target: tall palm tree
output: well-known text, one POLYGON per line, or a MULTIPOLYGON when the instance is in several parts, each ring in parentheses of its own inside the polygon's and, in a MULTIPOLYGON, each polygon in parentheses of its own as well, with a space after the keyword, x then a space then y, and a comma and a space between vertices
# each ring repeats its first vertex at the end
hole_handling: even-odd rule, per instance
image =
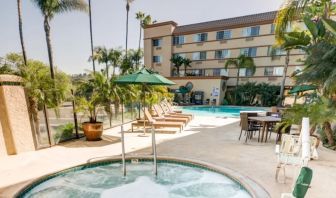
POLYGON ((55 15, 60 14, 65 12, 69 12, 74 10, 83 11, 87 11, 87 5, 85 1, 83 0, 32 0, 41 11, 44 18, 44 28, 46 36, 46 40, 48 51, 49 62, 50 66, 50 70, 51 78, 53 79, 55 78, 54 69, 54 65, 52 48, 50 30, 50 22, 54 17, 55 15))
MULTIPOLYGON (((225 64, 225 69, 228 69, 229 66, 234 66, 237 70, 237 74, 236 91, 237 89, 239 84, 240 73, 240 69, 244 68, 249 69, 253 72, 251 73, 254 74, 256 70, 256 66, 254 62, 253 58, 244 55, 240 55, 236 58, 232 58, 227 60, 225 64)), ((235 93, 235 102, 236 104, 237 96, 237 91, 235 93)))
POLYGON ((22 51, 23 56, 24 64, 27 65, 27 58, 25 48, 23 36, 22 19, 21 0, 17 0, 18 17, 19 29, 20 39, 22 51))
POLYGON ((136 13, 136 18, 139 22, 139 30, 140 28, 139 37, 139 45, 138 49, 140 49, 141 41, 142 33, 143 21, 145 17, 145 13, 144 13, 140 11, 136 13))
MULTIPOLYGON (((280 92, 280 96, 278 104, 278 106, 282 106, 283 99, 284 93, 285 85, 287 74, 287 72, 290 60, 290 54, 291 50, 296 49, 303 49, 307 46, 308 46, 311 41, 311 39, 309 35, 308 35, 304 32, 292 32, 284 34, 283 39, 282 46, 281 44, 280 48, 286 51, 286 55, 285 62, 282 79, 280 92)), ((274 56, 274 50, 272 50, 272 56, 274 56)))
POLYGON ((183 60, 184 70, 184 74, 186 77, 187 73, 187 67, 191 67, 192 60, 188 59, 189 58, 184 58, 183 60))
POLYGON ((176 71, 179 78, 180 75, 180 68, 183 64, 184 62, 184 58, 180 56, 173 56, 170 60, 172 64, 173 64, 176 69, 176 71))
POLYGON ((126 52, 126 60, 128 55, 127 52, 128 54, 128 30, 129 16, 130 4, 135 0, 125 0, 126 2, 126 13, 127 11, 126 16, 126 44, 125 42, 126 46, 125 45, 126 52))
MULTIPOLYGON (((91 0, 88 0, 89 16, 90 32, 90 37, 91 51, 91 55, 93 58, 94 54, 93 38, 92 22, 91 6, 91 0)), ((95 73, 95 61, 96 60, 92 59, 93 73, 95 73)))

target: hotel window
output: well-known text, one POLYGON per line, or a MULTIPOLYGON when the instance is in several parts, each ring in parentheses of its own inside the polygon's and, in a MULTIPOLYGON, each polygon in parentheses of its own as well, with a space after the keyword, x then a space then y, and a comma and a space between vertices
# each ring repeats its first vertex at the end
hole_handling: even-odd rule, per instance
POLYGON ((156 47, 160 47, 162 44, 162 39, 153 39, 152 42, 153 42, 153 46, 156 47))
POLYGON ((223 30, 225 31, 221 31, 217 32, 216 39, 216 40, 220 40, 229 39, 231 38, 231 30, 223 30))
POLYGON ((275 24, 271 24, 271 28, 270 33, 273 34, 274 34, 275 30, 275 26, 276 28, 275 24))
POLYGON ((194 42, 203 42, 207 41, 208 34, 206 33, 198 33, 200 34, 195 34, 194 37, 194 42))
POLYGON ((206 52, 194 52, 192 56, 192 59, 195 60, 206 60, 206 52))
POLYGON ((253 72, 252 69, 245 68, 241 68, 240 70, 239 68, 239 76, 244 77, 248 77, 253 76, 253 72))
POLYGON ((229 58, 231 53, 230 50, 224 49, 226 50, 219 50, 215 51, 215 59, 222 59, 229 58))
POLYGON ((179 57, 186 58, 186 54, 184 53, 175 53, 174 52, 173 57, 181 56, 179 57))
POLYGON ((260 27, 261 26, 257 26, 253 27, 248 27, 243 29, 243 36, 248 37, 253 36, 257 36, 259 35, 260 27))
POLYGON ((178 36, 174 36, 173 39, 173 45, 180 45, 184 44, 184 36, 182 35, 178 36))
POLYGON ((228 72, 227 69, 218 68, 214 68, 216 69, 213 69, 213 76, 228 76, 228 72))
POLYGON ((153 56, 153 62, 156 63, 161 63, 162 61, 162 56, 153 56))
POLYGON ((250 57, 256 57, 257 52, 257 48, 255 47, 251 47, 253 48, 243 48, 240 50, 240 54, 243 55, 250 57))
POLYGON ((281 76, 283 75, 284 67, 265 67, 264 74, 266 76, 281 76))
POLYGON ((275 56, 286 55, 286 51, 280 48, 274 48, 271 46, 269 46, 268 49, 268 56, 275 56))

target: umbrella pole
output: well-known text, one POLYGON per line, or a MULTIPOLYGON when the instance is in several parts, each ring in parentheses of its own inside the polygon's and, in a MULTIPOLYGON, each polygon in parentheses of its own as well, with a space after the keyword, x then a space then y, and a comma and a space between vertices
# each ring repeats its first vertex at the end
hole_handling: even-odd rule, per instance
POLYGON ((156 146, 155 131, 153 128, 153 124, 151 127, 152 139, 152 145, 153 155, 154 171, 155 176, 157 176, 157 159, 156 146))
POLYGON ((121 108, 122 112, 122 119, 121 130, 121 134, 122 150, 122 162, 123 176, 126 176, 126 171, 125 156, 125 150, 124 135, 124 125, 123 127, 124 122, 123 107, 123 102, 122 102, 121 106, 122 110, 121 108))
POLYGON ((146 125, 145 126, 146 122, 145 109, 146 108, 145 105, 145 100, 146 94, 145 96, 146 92, 145 94, 145 88, 143 84, 143 88, 142 86, 144 96, 143 99, 143 105, 144 119, 144 126, 143 130, 144 134, 142 135, 146 136, 146 127, 145 129, 146 125))

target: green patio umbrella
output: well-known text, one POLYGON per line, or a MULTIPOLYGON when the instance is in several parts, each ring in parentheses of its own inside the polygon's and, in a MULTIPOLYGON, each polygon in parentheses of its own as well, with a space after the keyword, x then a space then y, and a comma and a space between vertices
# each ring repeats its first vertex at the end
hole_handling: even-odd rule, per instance
POLYGON ((296 86, 293 88, 287 93, 292 94, 293 94, 306 91, 312 90, 316 90, 317 88, 317 86, 313 85, 300 85, 296 86))
MULTIPOLYGON (((142 90, 144 93, 143 103, 143 107, 145 107, 145 86, 150 85, 164 85, 166 86, 175 85, 175 83, 156 73, 144 67, 140 70, 132 74, 121 76, 117 79, 116 79, 115 83, 120 84, 137 84, 142 85, 142 90)), ((123 124, 122 122, 121 129, 122 152, 123 170, 124 176, 126 175, 125 156, 124 137, 123 124)), ((152 127, 152 144, 154 159, 154 170, 156 176, 157 174, 156 153, 155 133, 152 127)), ((144 123, 144 135, 145 133, 145 121, 144 123)))

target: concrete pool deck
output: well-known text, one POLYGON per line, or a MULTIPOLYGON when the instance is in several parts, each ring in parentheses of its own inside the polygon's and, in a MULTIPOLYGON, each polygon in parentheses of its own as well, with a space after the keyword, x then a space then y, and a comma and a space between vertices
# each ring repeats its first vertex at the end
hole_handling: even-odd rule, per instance
MULTIPOLYGON (((255 139, 245 144, 243 140, 239 142, 238 137, 240 130, 238 123, 239 120, 234 118, 212 117, 206 117, 196 116, 183 133, 171 134, 157 134, 157 141, 158 145, 157 150, 159 155, 198 160, 207 162, 214 165, 234 170, 241 174, 250 178, 265 188, 272 197, 280 197, 281 192, 290 192, 292 182, 293 168, 289 167, 285 170, 288 177, 286 184, 282 184, 276 183, 274 177, 276 162, 276 157, 274 153, 274 133, 272 142, 264 143, 258 143, 255 139)), ((119 156, 121 152, 119 127, 104 132, 104 140, 97 142, 88 142, 81 140, 69 142, 46 149, 21 154, 0 159, 0 197, 10 197, 22 187, 31 181, 41 176, 65 169, 83 163, 92 158, 108 156, 119 156)), ((320 159, 309 163, 314 172, 312 184, 306 197, 313 198, 332 198, 336 193, 336 173, 336 152, 319 147, 319 151, 320 159)), ((151 153, 151 137, 138 137, 139 133, 125 133, 126 151, 132 155, 142 155, 151 153)))

